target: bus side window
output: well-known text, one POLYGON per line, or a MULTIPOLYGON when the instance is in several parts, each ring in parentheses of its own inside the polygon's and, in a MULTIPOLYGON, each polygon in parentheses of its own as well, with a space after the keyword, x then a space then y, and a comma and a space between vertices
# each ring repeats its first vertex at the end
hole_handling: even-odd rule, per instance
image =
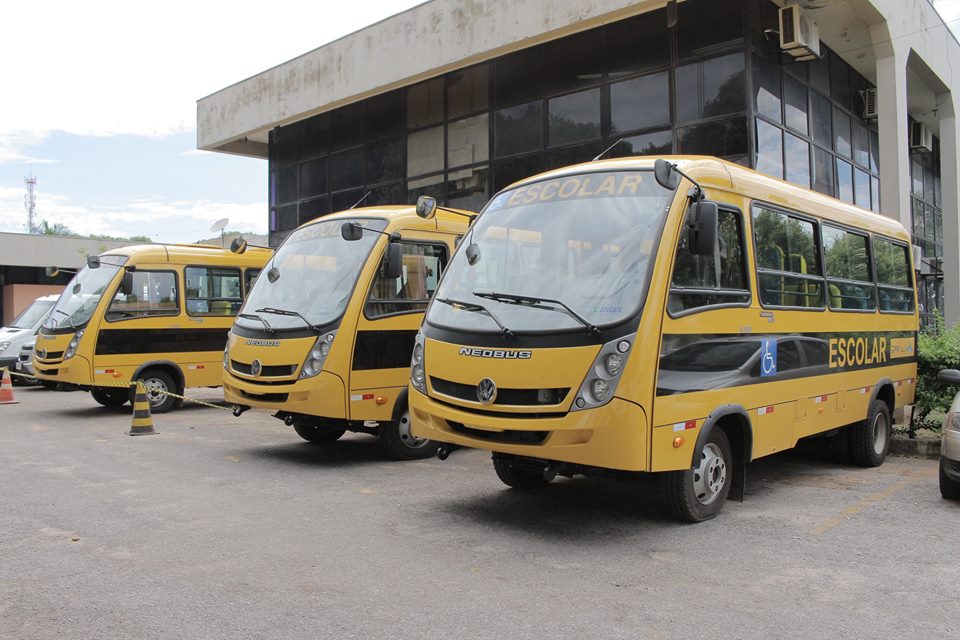
POLYGON ((756 249, 759 296, 763 305, 821 309, 824 305, 824 283, 819 264, 819 247, 815 224, 808 220, 758 205, 753 207, 753 223, 756 249))
POLYGON ((831 309, 874 311, 876 307, 875 287, 871 281, 869 243, 866 235, 823 224, 821 230, 828 287, 828 302, 831 309))
POLYGON ((241 274, 239 269, 220 267, 186 267, 184 274, 186 285, 186 306, 188 315, 236 315, 242 302, 241 287, 241 274))
POLYGON ((447 248, 445 244, 419 244, 403 242, 403 274, 400 278, 392 279, 384 277, 382 268, 378 271, 371 289, 365 309, 366 316, 371 318, 400 313, 421 312, 425 309, 430 298, 437 287, 441 273, 447 263, 447 248))
POLYGON ((912 312, 914 308, 914 300, 912 275, 910 271, 906 246, 878 237, 874 237, 875 269, 877 277, 880 310, 890 312, 912 312))
POLYGON ((112 301, 105 315, 107 322, 147 316, 178 315, 180 312, 176 272, 138 270, 133 272, 133 284, 132 293, 128 295, 117 294, 112 301))
POLYGON ((718 244, 713 255, 693 255, 688 248, 688 236, 685 223, 678 245, 674 269, 668 301, 668 312, 675 314, 702 307, 733 304, 740 305, 749 304, 751 297, 745 273, 743 227, 740 212, 720 208, 718 222, 718 244))

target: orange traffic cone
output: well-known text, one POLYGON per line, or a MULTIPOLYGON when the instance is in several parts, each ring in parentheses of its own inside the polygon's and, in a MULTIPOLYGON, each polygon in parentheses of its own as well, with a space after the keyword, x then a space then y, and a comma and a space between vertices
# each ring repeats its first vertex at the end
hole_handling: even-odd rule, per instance
POLYGON ((10 374, 8 369, 4 367, 3 372, 2 380, 0 380, 0 404, 15 404, 19 402, 14 399, 13 387, 10 374))
POLYGON ((132 436, 141 435, 152 435, 158 432, 154 429, 146 387, 139 380, 134 383, 136 389, 133 406, 133 412, 131 428, 128 434, 132 436))

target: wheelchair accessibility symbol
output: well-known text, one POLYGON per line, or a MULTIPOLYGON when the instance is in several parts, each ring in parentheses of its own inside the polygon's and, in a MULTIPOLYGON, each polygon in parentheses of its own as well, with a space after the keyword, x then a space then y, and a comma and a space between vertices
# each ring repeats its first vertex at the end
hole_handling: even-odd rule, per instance
POLYGON ((762 339, 760 369, 761 376, 770 376, 777 374, 777 341, 775 338, 769 339, 762 339))

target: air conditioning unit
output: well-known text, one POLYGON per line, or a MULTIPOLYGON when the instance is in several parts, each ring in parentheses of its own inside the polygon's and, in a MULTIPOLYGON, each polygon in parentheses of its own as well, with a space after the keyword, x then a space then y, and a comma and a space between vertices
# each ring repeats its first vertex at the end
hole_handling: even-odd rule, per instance
POLYGON ((910 127, 910 149, 916 152, 928 152, 932 151, 933 143, 933 133, 924 123, 913 121, 910 127))
POLYGON ((779 29, 780 47, 782 51, 792 56, 797 61, 808 61, 820 58, 820 45, 818 25, 814 20, 802 12, 799 6, 792 4, 779 9, 779 29))
POLYGON ((863 109, 862 116, 864 120, 874 120, 878 118, 878 113, 877 90, 874 88, 869 88, 861 92, 861 96, 863 101, 863 109))

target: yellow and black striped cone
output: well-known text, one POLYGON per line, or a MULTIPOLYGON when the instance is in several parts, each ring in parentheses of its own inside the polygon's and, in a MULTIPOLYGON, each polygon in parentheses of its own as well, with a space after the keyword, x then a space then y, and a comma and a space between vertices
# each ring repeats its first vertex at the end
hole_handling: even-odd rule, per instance
POLYGON ((134 436, 141 435, 150 435, 158 433, 154 428, 150 409, 150 405, 146 388, 141 381, 137 381, 131 386, 135 387, 135 394, 133 406, 132 424, 128 435, 134 436))

